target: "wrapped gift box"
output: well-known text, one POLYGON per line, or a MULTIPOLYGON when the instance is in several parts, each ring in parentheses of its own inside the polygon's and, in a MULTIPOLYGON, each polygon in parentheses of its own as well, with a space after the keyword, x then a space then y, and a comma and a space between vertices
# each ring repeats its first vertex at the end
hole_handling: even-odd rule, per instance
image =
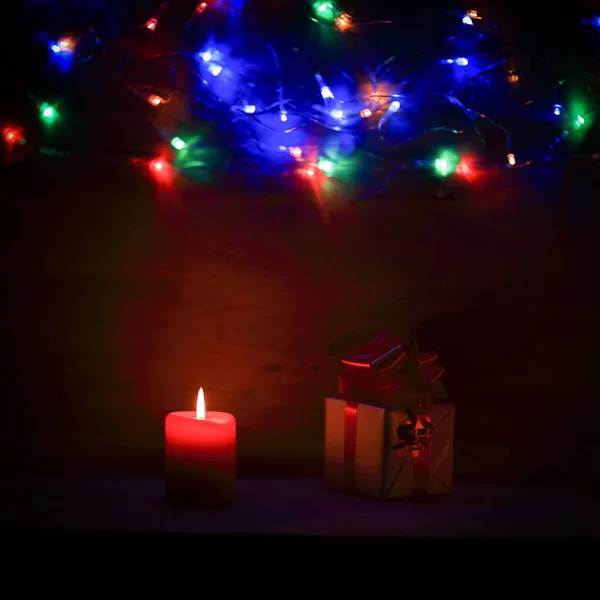
POLYGON ((452 490, 453 468, 453 450, 455 409, 453 404, 446 402, 435 403, 430 406, 427 414, 416 414, 407 407, 393 407, 351 402, 341 398, 326 398, 325 455, 324 475, 326 487, 333 490, 342 490, 378 499, 398 499, 420 494, 446 494, 452 490))

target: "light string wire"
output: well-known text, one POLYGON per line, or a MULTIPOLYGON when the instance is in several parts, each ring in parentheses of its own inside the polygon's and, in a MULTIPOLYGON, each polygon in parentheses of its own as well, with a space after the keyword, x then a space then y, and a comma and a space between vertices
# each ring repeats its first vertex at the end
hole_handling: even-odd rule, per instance
MULTIPOLYGON (((251 120, 267 130, 276 133, 287 134, 307 125, 307 123, 282 130, 276 129, 266 124, 260 117, 270 112, 273 108, 278 107, 282 116, 289 108, 304 119, 327 129, 338 131, 355 131, 354 127, 345 123, 333 124, 322 116, 328 112, 328 100, 335 100, 329 97, 323 98, 323 106, 320 114, 307 112, 297 107, 293 101, 285 98, 281 72, 281 65, 277 54, 272 45, 261 36, 255 34, 265 45, 273 57, 276 69, 277 85, 277 101, 270 104, 261 110, 250 114, 245 113, 242 107, 236 105, 230 108, 238 113, 231 122, 235 122, 245 118, 251 120)), ((501 131, 505 135, 507 156, 512 154, 512 142, 509 130, 490 117, 464 105, 455 95, 456 87, 448 93, 434 92, 436 96, 443 98, 467 116, 480 143, 484 149, 487 142, 476 121, 482 120, 501 131)), ((378 77, 383 69, 398 59, 396 55, 386 60, 373 71, 363 66, 368 75, 375 93, 361 97, 357 96, 345 102, 338 101, 337 105, 351 104, 360 100, 388 100, 392 103, 394 98, 401 98, 401 94, 376 94, 379 84, 378 77)), ((443 131, 458 135, 464 134, 466 130, 440 126, 427 129, 394 145, 398 147, 430 134, 443 131)), ((469 80, 474 80, 489 72, 494 71, 506 63, 505 59, 500 59, 472 74, 469 80)), ((381 141, 386 142, 384 127, 392 116, 380 109, 381 115, 376 125, 381 141)), ((322 69, 315 73, 315 78, 323 90, 322 69)), ((355 81, 350 75, 336 67, 336 69, 342 76, 350 81, 355 81)), ((311 20, 329 28, 332 26, 312 17, 311 20)), ((470 82, 462 80, 461 85, 462 89, 470 82)), ((396 87, 402 87, 404 80, 396 84, 396 87)), ((371 24, 374 22, 364 22, 360 24, 371 24)), ((556 145, 552 144, 550 150, 556 145)))
MULTIPOLYGON (((286 98, 279 56, 272 44, 263 36, 247 28, 245 29, 262 43, 272 58, 276 83, 276 100, 251 113, 245 110, 243 102, 235 104, 228 103, 213 90, 206 80, 202 80, 205 89, 214 102, 224 110, 220 115, 202 115, 221 123, 224 128, 245 120, 258 126, 268 132, 285 135, 308 127, 311 123, 326 130, 344 133, 355 133, 376 130, 380 141, 394 149, 436 132, 448 132, 454 135, 464 135, 468 130, 442 126, 430 127, 411 137, 406 137, 395 144, 387 141, 386 132, 400 110, 389 111, 391 106, 409 100, 415 102, 420 98, 416 94, 378 93, 380 83, 385 83, 385 70, 399 60, 399 55, 392 55, 373 70, 364 66, 360 68, 367 74, 373 93, 355 96, 343 101, 336 99, 332 93, 324 95, 322 90, 329 89, 323 76, 325 69, 334 70, 347 82, 357 84, 356 79, 338 67, 327 67, 316 70, 314 80, 321 89, 322 102, 318 109, 305 107, 301 99, 286 98), (360 119, 358 115, 353 115, 353 119, 331 120, 332 110, 343 111, 343 107, 367 102, 374 110, 369 109, 369 118, 360 119), (265 119, 276 107, 282 118, 290 113, 301 118, 302 123, 280 130, 266 123, 265 119), (227 118, 223 118, 228 112, 232 115, 227 118)), ((482 67, 450 89, 448 93, 434 91, 431 96, 440 98, 452 105, 468 118, 473 130, 483 149, 488 144, 477 122, 485 121, 505 135, 507 155, 513 153, 510 131, 495 120, 464 104, 456 95, 468 87, 469 83, 505 65, 507 60, 502 58, 482 67)), ((197 61, 197 55, 183 52, 172 52, 153 56, 140 62, 168 60, 171 77, 170 92, 166 98, 160 98, 160 104, 168 104, 177 90, 177 68, 174 60, 182 58, 197 61)), ((187 22, 184 28, 184 34, 197 23, 204 12, 211 9, 210 4, 200 3, 194 14, 187 22)), ((153 22, 152 32, 159 25, 160 19, 169 8, 169 2, 162 2, 148 23, 153 22)), ((129 87, 133 93, 144 96, 153 88, 149 85, 131 83, 129 87)), ((262 150, 267 150, 258 133, 249 126, 248 130, 262 150)), ((311 21, 329 29, 337 29, 332 23, 310 17, 311 21)), ((555 83, 558 107, 559 88, 576 75, 574 74, 555 83)), ((550 152, 570 134, 566 130, 549 147, 550 152)), ((412 72, 391 86, 401 90, 412 72)), ((552 159, 546 155, 541 161, 530 160, 516 166, 525 166, 540 162, 547 162, 552 159)), ((584 71, 583 76, 597 82, 599 77, 584 71)), ((381 22, 366 21, 353 24, 362 27, 381 22)), ((101 44, 96 31, 90 28, 96 45, 101 44)), ((525 102, 524 107, 532 104, 534 99, 525 102)), ((568 115, 570 110, 565 107, 563 114, 568 115)), ((202 63, 197 71, 201 76, 202 63)), ((396 21, 382 21, 387 25, 396 21)), ((457 68, 455 62, 450 67, 457 68)), ((332 2, 327 4, 336 7, 332 2)))

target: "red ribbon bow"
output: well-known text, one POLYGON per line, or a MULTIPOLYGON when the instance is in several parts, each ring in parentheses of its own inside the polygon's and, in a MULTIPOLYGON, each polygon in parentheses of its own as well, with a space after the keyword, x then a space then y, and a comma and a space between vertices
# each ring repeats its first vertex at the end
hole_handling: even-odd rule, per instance
POLYGON ((395 338, 386 332, 382 332, 369 342, 356 350, 342 360, 339 382, 339 397, 356 401, 370 401, 374 400, 386 402, 386 398, 392 398, 397 391, 407 397, 413 397, 411 404, 419 398, 426 399, 428 393, 420 391, 422 382, 433 384, 443 371, 442 367, 436 368, 433 364, 437 359, 437 353, 433 352, 416 354, 414 344, 407 344, 399 338, 395 338))
POLYGON ((369 342, 355 350, 352 354, 341 361, 343 365, 354 368, 363 369, 367 369, 371 371, 380 373, 391 370, 395 367, 408 355, 409 349, 408 345, 398 338, 392 338, 388 332, 381 332, 369 342))

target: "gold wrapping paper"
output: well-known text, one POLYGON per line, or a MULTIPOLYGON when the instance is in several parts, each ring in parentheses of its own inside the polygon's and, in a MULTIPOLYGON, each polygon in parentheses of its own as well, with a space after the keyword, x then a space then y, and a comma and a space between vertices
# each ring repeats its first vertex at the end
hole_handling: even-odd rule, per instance
POLYGON ((453 451, 455 408, 453 404, 445 402, 430 405, 428 414, 418 416, 409 409, 401 407, 387 407, 364 403, 356 404, 337 398, 326 398, 326 407, 324 479, 328 489, 348 491, 364 496, 385 500, 404 498, 419 494, 446 494, 452 490, 453 472, 453 451))

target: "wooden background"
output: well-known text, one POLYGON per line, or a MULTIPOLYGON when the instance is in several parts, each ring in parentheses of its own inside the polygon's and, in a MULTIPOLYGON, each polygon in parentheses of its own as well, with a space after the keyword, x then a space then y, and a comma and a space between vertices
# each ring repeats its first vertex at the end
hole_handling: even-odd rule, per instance
POLYGON ((395 332, 417 333, 421 350, 439 350, 450 397, 457 403, 456 472, 461 479, 598 482, 595 386, 596 348, 599 331, 597 269, 598 244, 593 165, 481 174, 467 186, 457 184, 454 200, 435 200, 430 183, 399 179, 381 198, 358 204, 336 197, 218 189, 182 181, 170 191, 153 187, 139 167, 118 159, 76 160, 43 157, 5 171, 2 176, 2 328, 5 344, 2 434, 4 465, 83 467, 136 471, 161 469, 163 418, 168 411, 193 408, 198 387, 204 385, 209 409, 231 411, 238 419, 241 472, 302 474, 319 472, 322 452, 323 397, 335 392, 337 361, 348 349, 385 327, 395 332))

